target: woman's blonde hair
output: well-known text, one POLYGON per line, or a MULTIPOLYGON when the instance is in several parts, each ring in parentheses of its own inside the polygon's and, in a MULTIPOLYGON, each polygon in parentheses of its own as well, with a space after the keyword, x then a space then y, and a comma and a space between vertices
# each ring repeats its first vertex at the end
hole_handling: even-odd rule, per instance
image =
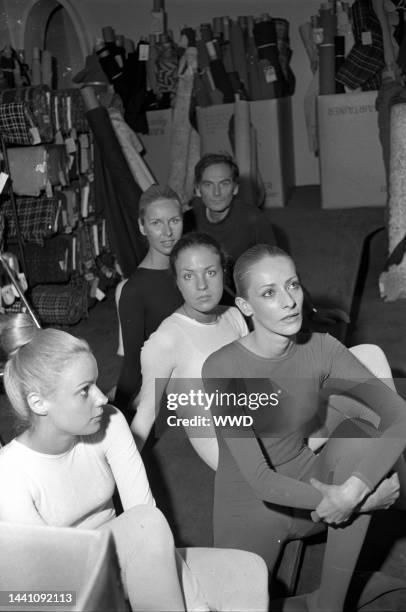
POLYGON ((33 415, 27 401, 28 395, 33 392, 45 397, 49 396, 57 388, 60 377, 66 365, 79 353, 92 353, 86 340, 79 339, 64 331, 53 329, 38 329, 30 317, 25 314, 18 314, 13 316, 3 316, 0 327, 0 341, 2 349, 7 356, 7 360, 4 371, 4 386, 9 400, 20 419, 29 425, 32 421, 33 415))

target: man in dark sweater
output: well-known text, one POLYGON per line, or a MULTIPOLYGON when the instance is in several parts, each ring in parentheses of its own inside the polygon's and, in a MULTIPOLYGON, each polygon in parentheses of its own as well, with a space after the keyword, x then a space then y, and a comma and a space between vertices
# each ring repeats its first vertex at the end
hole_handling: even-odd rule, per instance
POLYGON ((275 244, 275 238, 272 226, 266 214, 258 209, 254 203, 243 202, 238 195, 238 182, 239 172, 238 167, 232 158, 225 154, 205 154, 195 166, 195 189, 197 197, 193 198, 191 202, 191 209, 186 212, 184 218, 184 231, 190 231, 195 230, 207 233, 216 239, 222 246, 228 257, 235 261, 239 255, 252 246, 259 243, 275 244))
POLYGON ((184 214, 184 233, 195 230, 206 233, 216 239, 225 251, 227 264, 226 283, 226 288, 232 291, 232 269, 235 261, 244 251, 258 243, 266 243, 272 245, 276 243, 272 226, 266 214, 258 209, 255 204, 242 201, 238 195, 238 185, 239 169, 232 157, 226 154, 205 154, 195 166, 195 187, 196 197, 191 200, 191 209, 184 214))
MULTIPOLYGON (((217 240, 222 246, 226 255, 227 266, 225 282, 226 290, 222 301, 230 304, 234 304, 234 288, 232 278, 232 270, 235 260, 249 248, 259 243, 276 244, 275 235, 270 221, 266 213, 258 209, 255 203, 242 201, 238 194, 239 168, 230 155, 219 153, 210 153, 203 156, 196 165, 194 170, 196 196, 190 203, 191 209, 184 213, 184 233, 191 231, 205 232, 217 240)), ((318 324, 327 325, 334 324, 338 321, 348 323, 350 318, 340 309, 316 309, 308 292, 304 288, 305 294, 304 312, 308 323, 312 323, 312 327, 319 329, 318 324)))

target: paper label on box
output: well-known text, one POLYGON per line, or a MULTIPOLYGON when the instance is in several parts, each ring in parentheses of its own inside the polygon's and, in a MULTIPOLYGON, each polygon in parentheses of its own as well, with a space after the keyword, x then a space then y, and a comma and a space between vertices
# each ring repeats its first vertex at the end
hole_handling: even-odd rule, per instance
POLYGON ((313 42, 317 45, 322 43, 324 39, 324 32, 323 28, 314 28, 312 34, 313 32, 313 42))
POLYGON ((18 273, 18 278, 21 290, 24 294, 26 292, 28 288, 28 284, 24 273, 23 272, 19 272, 21 273, 18 273))
POLYGON ((68 154, 75 153, 77 149, 76 146, 75 140, 71 137, 69 137, 65 139, 65 146, 68 154))
POLYGON ((51 184, 49 180, 50 179, 47 179, 46 184, 45 190, 47 198, 52 198, 53 196, 53 189, 51 184))
POLYGON ((139 58, 138 56, 139 61, 148 61, 149 57, 149 44, 143 43, 139 45, 139 58))
POLYGON ((368 45, 372 45, 372 35, 371 31, 366 31, 361 34, 362 45, 366 46, 368 45))
POLYGON ((31 136, 33 146, 34 145, 41 143, 41 139, 38 128, 34 126, 29 129, 31 136))
POLYGON ((152 11, 151 13, 152 17, 150 29, 150 33, 155 35, 159 35, 164 33, 164 12, 162 11, 155 11, 157 12, 152 11))
POLYGON ((1 172, 0 175, 0 192, 1 194, 6 184, 9 177, 9 175, 3 172, 1 172))
POLYGON ((276 81, 277 77, 275 69, 273 66, 269 65, 269 66, 264 67, 264 74, 266 83, 271 83, 276 81))
POLYGON ((102 301, 106 296, 104 292, 102 291, 97 287, 95 294, 95 296, 98 301, 102 301))
POLYGON ((88 148, 89 146, 89 139, 87 134, 80 134, 79 137, 79 141, 81 148, 88 148))

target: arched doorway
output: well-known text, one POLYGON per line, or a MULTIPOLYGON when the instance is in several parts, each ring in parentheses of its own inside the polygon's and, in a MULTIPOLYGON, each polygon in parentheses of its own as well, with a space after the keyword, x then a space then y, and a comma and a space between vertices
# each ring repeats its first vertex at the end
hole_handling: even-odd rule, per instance
POLYGON ((84 59, 88 52, 88 45, 84 30, 72 6, 65 0, 39 0, 32 7, 28 14, 25 25, 24 46, 26 53, 27 63, 31 64, 33 46, 48 50, 54 59, 54 71, 53 88, 68 88, 73 86, 72 77, 83 68, 84 59))

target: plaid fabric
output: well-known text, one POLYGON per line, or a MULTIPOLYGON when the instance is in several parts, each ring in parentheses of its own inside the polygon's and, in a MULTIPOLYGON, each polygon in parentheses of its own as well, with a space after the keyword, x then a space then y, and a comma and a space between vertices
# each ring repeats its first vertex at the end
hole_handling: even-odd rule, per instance
POLYGON ((23 145, 29 145, 34 144, 34 138, 29 129, 34 126, 34 121, 30 111, 24 102, 13 102, 6 104, 0 104, 0 132, 5 142, 8 143, 23 145))
POLYGON ((47 239, 43 247, 36 244, 26 244, 24 248, 28 279, 31 287, 41 284, 52 283, 65 283, 69 281, 72 273, 72 236, 57 236, 47 239))
POLYGON ((16 299, 16 301, 11 305, 6 307, 3 303, 4 312, 8 314, 12 314, 17 313, 24 312, 26 311, 25 307, 23 303, 20 299, 16 299))
POLYGON ((360 87, 364 90, 372 90, 379 89, 381 84, 381 72, 385 65, 382 31, 379 21, 373 9, 371 0, 356 0, 352 6, 352 15, 355 44, 342 65, 336 75, 336 80, 349 88, 354 89, 360 87), (372 44, 362 44, 362 37, 363 33, 370 33, 372 44))
POLYGON ((54 128, 52 122, 50 103, 50 89, 45 85, 38 86, 10 89, 0 91, 0 104, 18 102, 24 102, 29 109, 34 120, 34 124, 38 128, 42 142, 52 142, 54 138, 54 128))
MULTIPOLYGON (((49 236, 55 233, 58 227, 55 227, 57 214, 61 204, 61 199, 59 195, 57 197, 49 198, 34 198, 28 197, 16 199, 16 205, 20 231, 24 240, 38 244, 43 246, 45 237, 49 236)), ((16 230, 13 217, 11 201, 7 201, 2 204, 1 209, 6 221, 6 239, 13 241, 16 237, 16 230)))
POLYGON ((173 41, 169 40, 166 42, 162 42, 156 43, 157 54, 155 64, 155 75, 158 91, 158 95, 163 95, 166 91, 175 94, 178 80, 178 58, 173 41))
POLYGON ((42 323, 47 324, 72 325, 77 323, 88 314, 88 284, 80 278, 80 281, 73 281, 66 285, 39 285, 32 290, 31 295, 31 301, 42 323))

